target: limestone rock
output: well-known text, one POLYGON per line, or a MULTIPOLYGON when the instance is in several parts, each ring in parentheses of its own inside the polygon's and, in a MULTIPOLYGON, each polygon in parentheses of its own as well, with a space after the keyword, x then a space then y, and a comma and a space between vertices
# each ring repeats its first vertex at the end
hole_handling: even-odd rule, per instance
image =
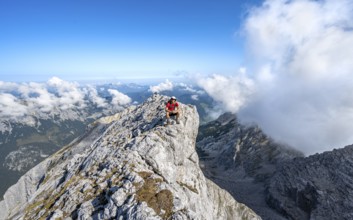
POLYGON ((0 202, 0 215, 2 219, 53 219, 57 218, 70 219, 220 219, 260 219, 251 209, 235 201, 228 193, 206 179, 199 167, 199 162, 195 150, 195 145, 199 122, 198 115, 195 107, 180 103, 182 111, 181 123, 164 127, 162 123, 165 114, 164 107, 167 97, 154 95, 138 107, 131 107, 113 116, 104 118, 93 123, 85 134, 32 169, 4 194, 4 200, 0 202))
POLYGON ((216 120, 210 122, 200 127, 197 139, 197 147, 200 158, 200 163, 206 177, 212 180, 220 186, 230 192, 236 200, 245 204, 255 211, 259 215, 264 219, 279 220, 285 219, 285 217, 273 210, 267 203, 265 199, 266 195, 266 185, 275 172, 278 165, 286 161, 289 161, 296 157, 303 157, 303 154, 299 152, 277 143, 263 133, 259 127, 255 126, 245 126, 240 123, 235 115, 230 113, 225 113, 216 120))
POLYGON ((344 148, 310 156, 305 158, 298 158, 292 161, 288 162, 281 166, 273 177, 267 189, 268 193, 267 200, 270 205, 286 216, 291 219, 353 219, 353 183, 353 144, 344 148))
POLYGON ((233 195, 236 200, 245 204, 251 208, 264 219, 274 220, 291 219, 298 219, 302 220, 311 219, 329 220, 334 219, 353 219, 353 162, 353 145, 344 148, 306 157, 300 153, 274 142, 255 126, 248 127, 240 124, 235 115, 227 113, 216 120, 200 127, 197 145, 200 156, 200 163, 206 176, 233 195))

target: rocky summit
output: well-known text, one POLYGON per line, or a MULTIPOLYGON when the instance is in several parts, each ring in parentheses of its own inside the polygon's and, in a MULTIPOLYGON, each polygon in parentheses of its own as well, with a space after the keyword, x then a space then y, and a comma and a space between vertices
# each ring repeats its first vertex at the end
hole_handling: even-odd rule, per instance
POLYGON ((164 126, 163 119, 165 115, 164 106, 168 98, 160 95, 154 95, 138 106, 132 106, 113 116, 102 118, 89 126, 86 133, 30 170, 14 185, 8 189, 4 196, 4 200, 0 202, 0 219, 7 219, 261 219, 253 211, 246 206, 234 200, 232 196, 207 179, 200 170, 198 156, 195 150, 195 146, 199 123, 198 115, 195 107, 180 103, 182 111, 181 123, 164 126))
POLYGON ((284 215, 289 219, 325 219, 329 220, 334 219, 353 219, 353 144, 344 148, 313 155, 305 158, 297 158, 294 160, 286 163, 278 169, 267 188, 267 200, 270 205, 284 215))

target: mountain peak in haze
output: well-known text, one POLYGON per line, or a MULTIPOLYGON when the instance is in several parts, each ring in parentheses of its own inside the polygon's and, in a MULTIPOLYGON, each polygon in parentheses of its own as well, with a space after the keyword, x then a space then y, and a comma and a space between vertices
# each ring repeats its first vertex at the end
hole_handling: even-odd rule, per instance
POLYGON ((205 178, 199 167, 199 162, 195 147, 199 123, 199 119, 195 106, 180 104, 182 111, 181 124, 175 124, 164 127, 162 121, 165 115, 164 108, 167 97, 158 95, 154 95, 138 106, 133 106, 115 115, 103 118, 91 124, 84 135, 78 138, 70 144, 33 168, 5 193, 4 200, 0 202, 0 216, 5 219, 37 219, 41 218, 52 219, 60 218, 75 219, 109 219, 113 218, 138 219, 260 219, 251 209, 236 201, 226 192, 205 178))

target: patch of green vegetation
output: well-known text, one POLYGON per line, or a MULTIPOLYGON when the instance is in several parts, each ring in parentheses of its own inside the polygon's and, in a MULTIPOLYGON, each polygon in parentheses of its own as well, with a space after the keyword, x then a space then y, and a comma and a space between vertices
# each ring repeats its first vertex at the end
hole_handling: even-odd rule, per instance
POLYGON ((52 190, 48 192, 46 192, 47 197, 43 199, 40 199, 31 204, 28 205, 25 209, 25 219, 30 219, 29 216, 35 216, 40 218, 41 219, 46 219, 49 215, 52 212, 57 208, 55 207, 54 206, 55 202, 63 195, 69 186, 77 180, 74 176, 73 178, 72 178, 66 182, 59 192, 53 195, 54 190, 52 190), (40 211, 42 211, 44 208, 45 212, 40 216, 38 216, 40 211), (31 215, 32 212, 35 215, 31 215))
POLYGON ((111 177, 119 172, 119 169, 115 167, 113 168, 112 169, 110 173, 106 175, 106 180, 110 179, 111 177))
POLYGON ((138 172, 138 173, 144 180, 150 177, 152 174, 151 172, 141 171, 142 172, 138 172))
POLYGON ((132 169, 136 168, 136 165, 132 163, 131 162, 130 167, 131 169, 129 170, 134 170, 132 169))
POLYGON ((77 178, 73 177, 71 179, 66 182, 59 192, 51 197, 47 200, 46 199, 46 204, 43 206, 48 210, 50 210, 52 208, 56 201, 58 199, 64 194, 68 187, 69 186, 77 180, 75 179, 77 178))
POLYGON ((142 202, 146 202, 148 206, 152 208, 156 213, 164 219, 166 219, 170 218, 173 213, 172 209, 173 207, 173 196, 172 192, 166 189, 158 191, 158 184, 163 180, 159 178, 152 178, 152 173, 142 171, 144 172, 142 172, 137 173, 144 179, 144 183, 140 189, 136 192, 137 196, 137 201, 142 202), (164 210, 164 212, 161 211, 164 210))
POLYGON ((44 180, 39 184, 42 185, 46 183, 50 178, 51 176, 49 174, 45 174, 44 180))
POLYGON ((44 200, 39 200, 35 202, 28 205, 25 209, 25 213, 26 213, 24 217, 24 219, 30 219, 30 213, 35 213, 35 215, 39 215, 38 214, 41 209, 42 211, 44 200))

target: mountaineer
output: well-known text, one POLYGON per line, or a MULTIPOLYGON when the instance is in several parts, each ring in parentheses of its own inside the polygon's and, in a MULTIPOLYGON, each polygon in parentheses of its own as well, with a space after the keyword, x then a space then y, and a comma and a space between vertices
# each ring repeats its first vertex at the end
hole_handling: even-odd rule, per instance
POLYGON ((166 113, 167 125, 171 124, 170 119, 171 116, 176 116, 176 121, 178 125, 180 123, 179 119, 180 113, 179 105, 177 101, 175 96, 172 96, 168 102, 167 101, 166 108, 166 113))

